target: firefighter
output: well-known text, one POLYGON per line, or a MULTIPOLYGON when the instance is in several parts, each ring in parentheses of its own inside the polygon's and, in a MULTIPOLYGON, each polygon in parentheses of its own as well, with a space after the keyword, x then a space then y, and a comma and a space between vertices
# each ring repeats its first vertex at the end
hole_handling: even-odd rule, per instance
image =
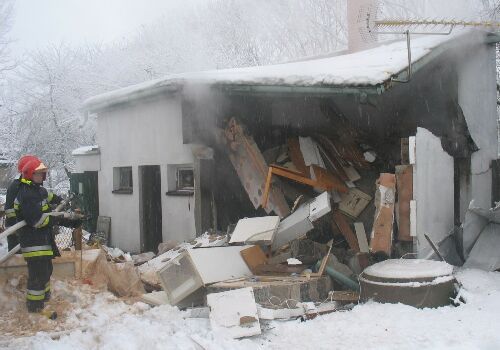
POLYGON ((19 230, 19 239, 21 247, 21 252, 27 263, 28 268, 27 299, 27 307, 29 312, 41 312, 44 307, 44 302, 50 299, 50 277, 52 273, 52 259, 57 252, 52 233, 52 226, 57 224, 72 227, 77 227, 81 225, 81 220, 70 220, 48 215, 50 208, 48 201, 49 193, 42 185, 47 173, 48 169, 37 157, 28 160, 23 167, 18 193, 14 202, 14 207, 18 221, 25 220, 27 225, 19 230))
MULTIPOLYGON (((5 207, 5 213, 6 217, 5 222, 5 228, 12 226, 17 223, 16 214, 14 208, 14 201, 17 195, 20 185, 20 181, 23 175, 20 175, 19 178, 13 180, 7 189, 5 207)), ((12 250, 19 243, 17 233, 7 236, 8 244, 8 251, 12 250)), ((21 173, 24 166, 29 160, 37 158, 31 155, 25 155, 19 159, 17 168, 19 173, 21 173)))

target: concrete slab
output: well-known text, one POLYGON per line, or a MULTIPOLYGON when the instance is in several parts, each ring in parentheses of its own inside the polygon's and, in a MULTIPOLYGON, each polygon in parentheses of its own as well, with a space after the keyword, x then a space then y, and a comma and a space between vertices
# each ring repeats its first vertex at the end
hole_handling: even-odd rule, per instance
POLYGON ((243 288, 223 292, 207 294, 207 303, 210 308, 210 322, 213 330, 221 330, 233 338, 241 338, 261 334, 259 319, 252 288, 243 288))

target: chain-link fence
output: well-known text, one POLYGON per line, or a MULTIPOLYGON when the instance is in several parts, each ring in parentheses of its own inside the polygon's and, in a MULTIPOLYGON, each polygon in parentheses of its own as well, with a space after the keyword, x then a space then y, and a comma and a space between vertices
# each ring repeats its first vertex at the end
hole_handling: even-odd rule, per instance
POLYGON ((75 240, 79 238, 80 239, 82 238, 80 237, 76 238, 73 232, 74 230, 75 229, 62 226, 56 226, 52 229, 54 230, 56 244, 60 251, 61 250, 67 250, 67 249, 75 246, 75 240))

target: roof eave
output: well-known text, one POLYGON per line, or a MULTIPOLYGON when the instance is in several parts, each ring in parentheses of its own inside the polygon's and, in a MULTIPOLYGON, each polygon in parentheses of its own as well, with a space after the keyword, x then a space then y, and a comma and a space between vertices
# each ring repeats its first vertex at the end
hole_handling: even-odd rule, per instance
POLYGON ((322 96, 329 96, 337 94, 370 95, 380 95, 384 90, 384 86, 381 84, 370 86, 354 86, 344 85, 338 86, 334 85, 314 86, 286 85, 271 85, 249 84, 218 84, 213 86, 214 88, 227 93, 234 94, 252 94, 256 95, 267 94, 297 95, 322 96))
POLYGON ((88 113, 96 113, 116 108, 120 106, 132 103, 139 100, 165 94, 174 93, 180 90, 180 86, 177 84, 166 84, 157 87, 149 88, 136 91, 132 93, 125 93, 121 95, 110 97, 106 97, 106 94, 97 96, 97 98, 92 98, 84 102, 81 111, 88 113))

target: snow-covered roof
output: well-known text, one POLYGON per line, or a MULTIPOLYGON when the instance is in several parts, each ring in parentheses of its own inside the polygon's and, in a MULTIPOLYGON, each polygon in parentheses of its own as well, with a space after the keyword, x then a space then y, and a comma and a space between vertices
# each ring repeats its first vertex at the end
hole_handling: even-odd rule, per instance
MULTIPOLYGON (((324 87, 340 86, 345 87, 373 87, 381 84, 404 71, 408 65, 408 56, 406 39, 394 42, 382 43, 378 46, 368 50, 347 54, 339 54, 325 58, 307 60, 296 62, 272 65, 174 74, 158 79, 116 90, 93 97, 85 101, 84 108, 91 111, 97 110, 143 96, 176 89, 186 84, 213 85, 246 85, 279 86, 324 87)), ((411 43, 411 51, 412 63, 416 62, 444 43, 453 40, 467 32, 463 30, 456 30, 452 35, 428 35, 412 38, 411 43)))
POLYGON ((72 155, 75 156, 85 155, 98 154, 100 153, 98 145, 94 145, 90 146, 86 146, 80 147, 72 151, 72 155))

